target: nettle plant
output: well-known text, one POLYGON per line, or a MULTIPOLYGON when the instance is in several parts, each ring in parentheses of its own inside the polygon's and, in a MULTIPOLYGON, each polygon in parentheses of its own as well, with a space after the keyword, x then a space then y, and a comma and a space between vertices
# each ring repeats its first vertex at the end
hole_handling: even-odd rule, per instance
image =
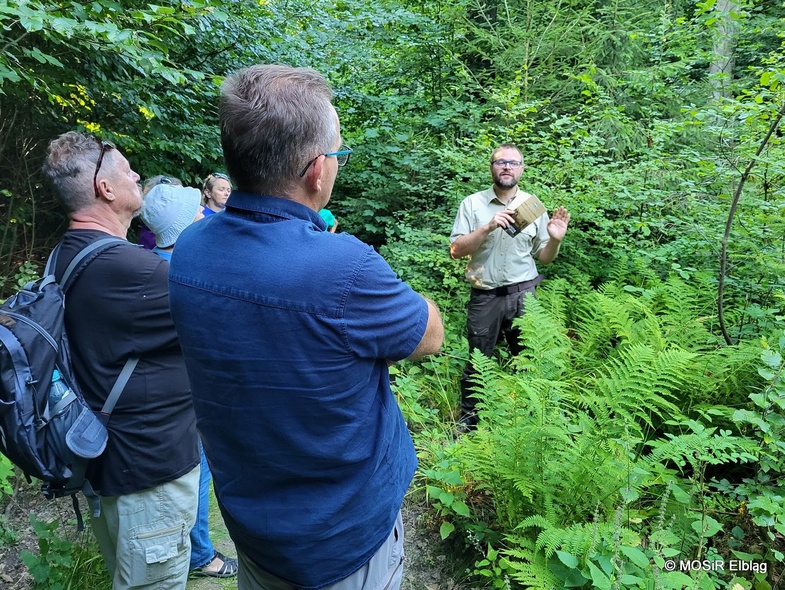
POLYGON ((22 559, 33 577, 33 590, 67 590, 73 588, 89 588, 97 590, 108 590, 111 586, 111 580, 108 575, 96 542, 89 529, 81 532, 66 531, 63 524, 57 519, 47 523, 39 520, 31 513, 30 522, 38 538, 38 554, 24 549, 21 553, 22 559))

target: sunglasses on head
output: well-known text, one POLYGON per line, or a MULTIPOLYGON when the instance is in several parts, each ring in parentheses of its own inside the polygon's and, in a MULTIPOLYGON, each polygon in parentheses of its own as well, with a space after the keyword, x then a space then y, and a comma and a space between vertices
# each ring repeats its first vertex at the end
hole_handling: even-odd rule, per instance
POLYGON ((100 170, 105 155, 110 149, 115 149, 115 145, 111 142, 99 140, 96 136, 95 140, 99 145, 101 150, 97 161, 93 180, 95 196, 97 198, 99 198, 99 192, 97 184, 97 176, 100 170))

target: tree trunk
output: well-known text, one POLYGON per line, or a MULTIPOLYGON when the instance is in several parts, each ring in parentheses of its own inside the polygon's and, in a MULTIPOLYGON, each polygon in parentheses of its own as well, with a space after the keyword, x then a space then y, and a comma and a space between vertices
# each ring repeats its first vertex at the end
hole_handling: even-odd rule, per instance
POLYGON ((733 78, 734 56, 738 35, 738 18, 739 6, 732 0, 717 0, 715 10, 719 13, 717 27, 715 32, 713 48, 713 58, 710 65, 709 78, 713 88, 713 97, 717 100, 731 95, 730 87, 733 78))

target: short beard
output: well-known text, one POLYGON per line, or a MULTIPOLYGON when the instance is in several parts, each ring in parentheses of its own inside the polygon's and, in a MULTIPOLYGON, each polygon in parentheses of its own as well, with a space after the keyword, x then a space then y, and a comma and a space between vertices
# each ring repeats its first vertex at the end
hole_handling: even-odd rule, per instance
POLYGON ((494 181, 494 184, 498 187, 502 189, 508 189, 513 188, 518 185, 518 180, 513 179, 509 181, 504 181, 499 179, 494 181))

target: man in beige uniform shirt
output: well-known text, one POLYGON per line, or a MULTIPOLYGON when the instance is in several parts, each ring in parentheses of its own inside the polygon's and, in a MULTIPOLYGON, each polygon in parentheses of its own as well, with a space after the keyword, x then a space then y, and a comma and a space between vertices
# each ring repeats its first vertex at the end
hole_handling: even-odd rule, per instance
MULTIPOLYGON (((524 169, 521 151, 514 144, 503 144, 493 151, 490 163, 493 186, 486 190, 472 194, 461 202, 450 238, 450 251, 452 258, 470 257, 465 277, 472 287, 467 316, 467 325, 470 355, 477 348, 486 356, 491 356, 498 341, 504 335, 513 354, 517 354, 521 349, 517 332, 512 325, 513 319, 523 314, 525 293, 533 292, 543 277, 538 272, 534 258, 544 265, 552 262, 558 255, 560 244, 566 233, 570 217, 565 207, 558 207, 551 218, 545 213, 513 238, 503 230, 513 223, 512 213, 505 206, 518 194, 518 183, 524 169)), ((475 410, 474 370, 470 362, 466 365, 461 381, 461 422, 470 428, 474 428, 478 420, 475 410)))

